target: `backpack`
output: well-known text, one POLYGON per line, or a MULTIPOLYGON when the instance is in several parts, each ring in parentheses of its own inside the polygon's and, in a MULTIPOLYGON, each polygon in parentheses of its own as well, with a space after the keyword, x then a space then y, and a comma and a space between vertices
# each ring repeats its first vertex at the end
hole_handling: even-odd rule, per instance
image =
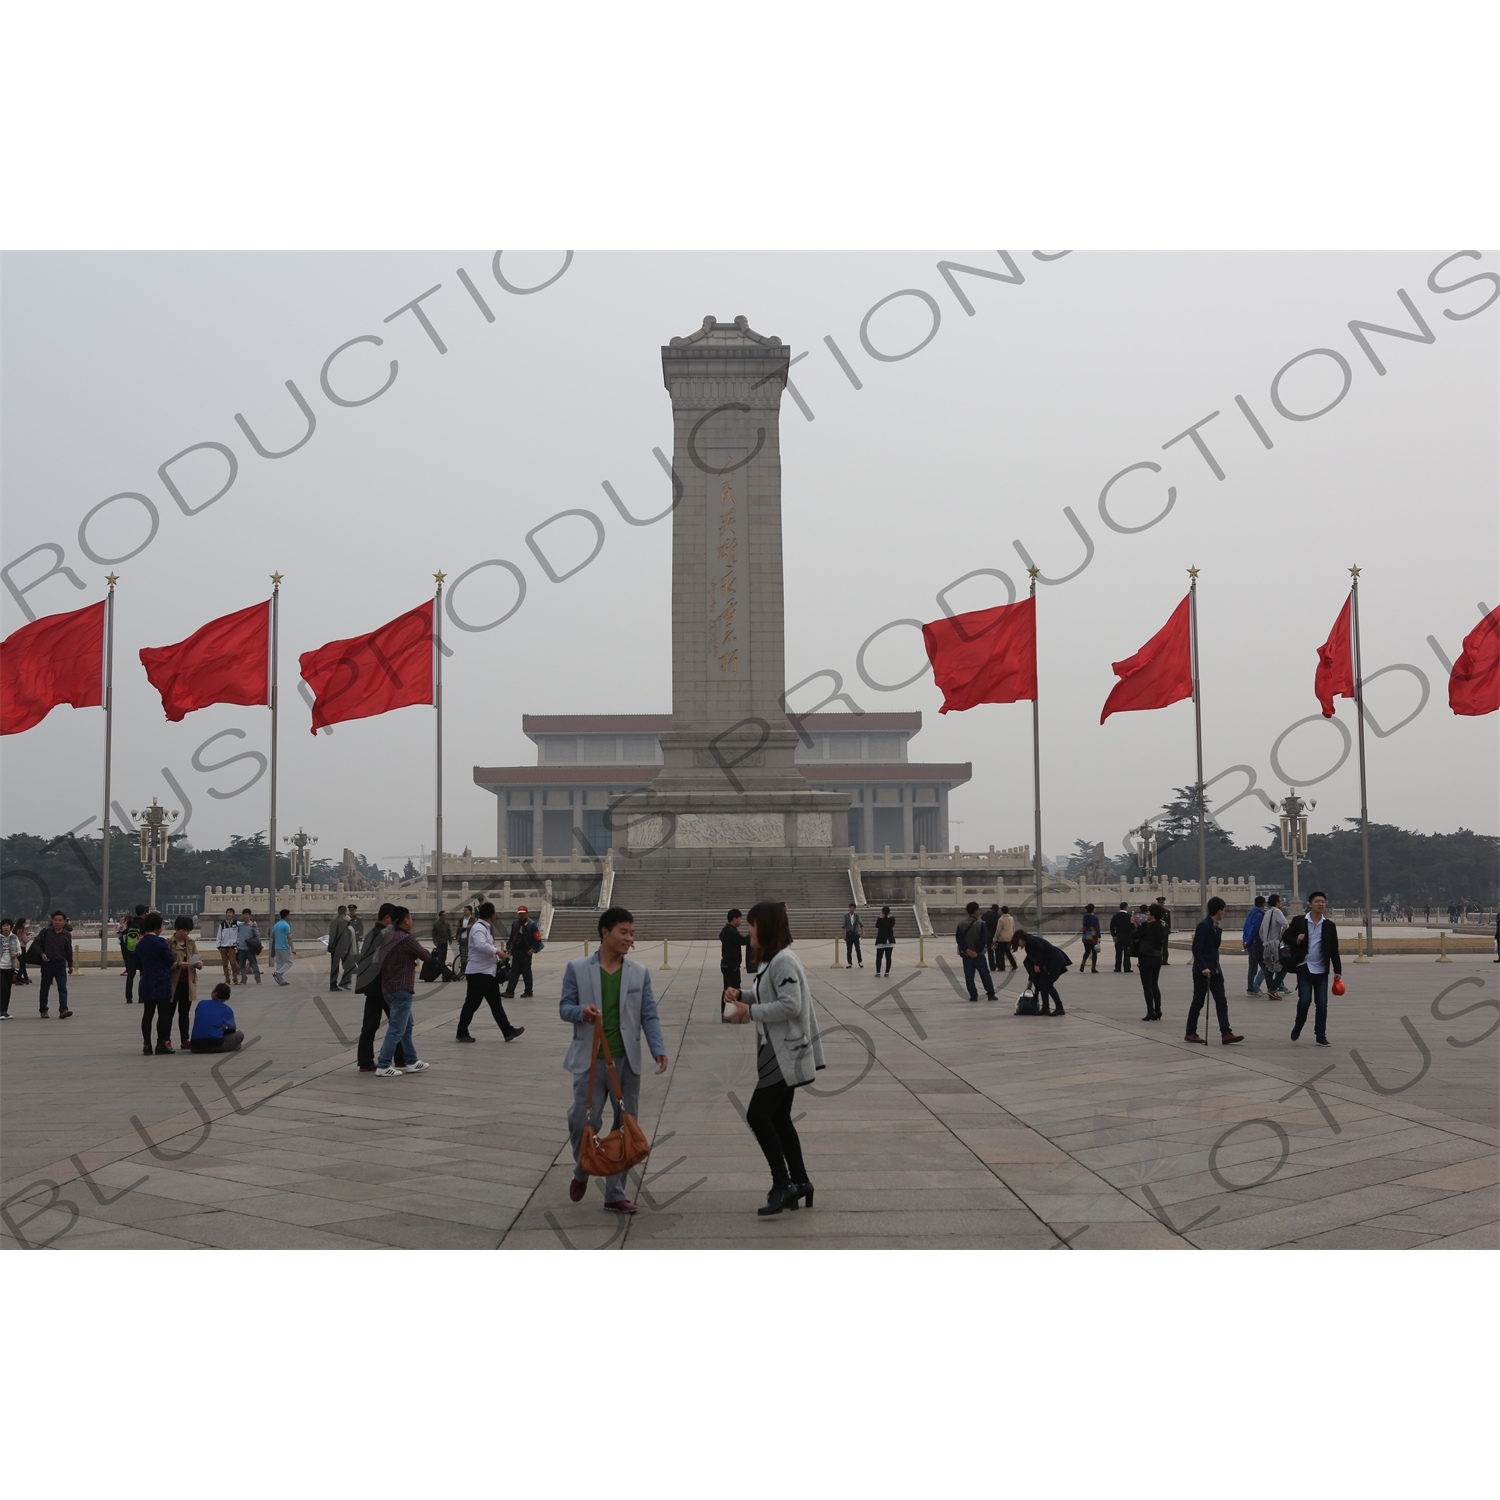
POLYGON ((133 955, 141 934, 140 928, 134 924, 126 928, 123 938, 124 951, 129 955, 133 955))

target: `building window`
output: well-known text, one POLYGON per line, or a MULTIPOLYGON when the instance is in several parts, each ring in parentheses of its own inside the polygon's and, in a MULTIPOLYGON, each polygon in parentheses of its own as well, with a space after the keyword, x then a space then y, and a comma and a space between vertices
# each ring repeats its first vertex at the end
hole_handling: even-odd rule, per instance
POLYGON ((617 758, 617 740, 615 736, 588 735, 583 737, 581 741, 582 748, 581 759, 584 763, 595 764, 614 763, 617 758))
POLYGON ((651 764, 658 760, 658 741, 656 735, 626 735, 621 737, 622 757, 624 761, 634 764, 651 764))
POLYGON ((872 734, 867 737, 867 758, 873 761, 894 762, 901 760, 902 737, 894 734, 872 734))
POLYGON ((522 811, 511 811, 506 814, 506 848, 513 855, 529 856, 534 852, 533 812, 529 809, 522 811))
POLYGON ((873 811, 874 829, 874 848, 877 853, 888 847, 894 852, 905 852, 903 813, 901 807, 877 806, 873 811))
POLYGON ((600 856, 611 847, 613 834, 608 819, 608 810, 603 808, 585 810, 583 821, 583 828, 588 847, 582 852, 600 856))
POLYGON ((574 736, 549 736, 543 737, 541 745, 541 759, 543 764, 566 763, 576 763, 578 759, 578 739, 574 736))

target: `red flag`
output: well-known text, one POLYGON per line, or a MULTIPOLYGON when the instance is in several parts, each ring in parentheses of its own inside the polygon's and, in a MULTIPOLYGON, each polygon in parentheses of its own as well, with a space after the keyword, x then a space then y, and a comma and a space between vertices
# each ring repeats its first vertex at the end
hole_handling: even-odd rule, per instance
POLYGON ((1451 673, 1449 684, 1449 706, 1456 715, 1479 716, 1500 710, 1500 607, 1489 613, 1464 640, 1462 652, 1451 673))
POLYGON ((1191 653, 1190 594, 1181 602, 1161 630, 1130 658, 1112 664, 1112 670, 1120 679, 1111 690, 1101 713, 1101 725, 1113 712, 1158 709, 1192 696, 1193 687, 1191 653))
POLYGON ((0 643, 0 734, 20 733, 40 723, 54 707, 65 703, 78 708, 103 705, 105 600, 75 611, 44 617, 22 627, 0 643))
POLYGON ((1017 603, 942 619, 922 626, 924 640, 936 681, 945 698, 939 713, 965 710, 981 703, 1006 703, 1037 698, 1036 629, 1035 598, 1029 598, 1017 603))
POLYGON ((167 720, 179 723, 188 712, 219 703, 249 706, 269 706, 270 600, 209 622, 181 643, 163 648, 142 648, 138 654, 149 680, 160 693, 167 720))
POLYGON ((1318 650, 1318 664, 1315 675, 1315 692, 1325 718, 1333 718, 1335 711, 1333 700, 1335 694, 1347 698, 1355 697, 1351 627, 1350 629, 1352 595, 1346 601, 1326 642, 1318 650))
POLYGON ((311 732, 335 723, 377 715, 405 706, 434 703, 433 639, 433 601, 428 601, 365 636, 334 642, 299 656, 301 675, 315 693, 311 732))

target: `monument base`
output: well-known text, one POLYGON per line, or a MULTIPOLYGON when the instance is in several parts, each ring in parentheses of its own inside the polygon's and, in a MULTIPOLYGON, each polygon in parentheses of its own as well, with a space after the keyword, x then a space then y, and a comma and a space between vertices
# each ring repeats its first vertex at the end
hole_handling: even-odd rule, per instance
POLYGON ((848 847, 847 813, 849 794, 817 791, 804 788, 784 791, 675 790, 662 795, 653 788, 631 798, 612 812, 616 850, 638 858, 657 850, 806 850, 845 854, 848 847))

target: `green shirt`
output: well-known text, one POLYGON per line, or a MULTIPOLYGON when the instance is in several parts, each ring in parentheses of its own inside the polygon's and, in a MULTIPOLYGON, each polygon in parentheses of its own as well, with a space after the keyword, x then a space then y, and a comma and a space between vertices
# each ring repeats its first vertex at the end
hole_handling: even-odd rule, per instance
POLYGON ((611 1056, 616 1059, 624 1056, 626 1051, 620 1023, 620 996, 623 965, 612 974, 600 967, 600 978, 602 1021, 606 1040, 611 1056))

